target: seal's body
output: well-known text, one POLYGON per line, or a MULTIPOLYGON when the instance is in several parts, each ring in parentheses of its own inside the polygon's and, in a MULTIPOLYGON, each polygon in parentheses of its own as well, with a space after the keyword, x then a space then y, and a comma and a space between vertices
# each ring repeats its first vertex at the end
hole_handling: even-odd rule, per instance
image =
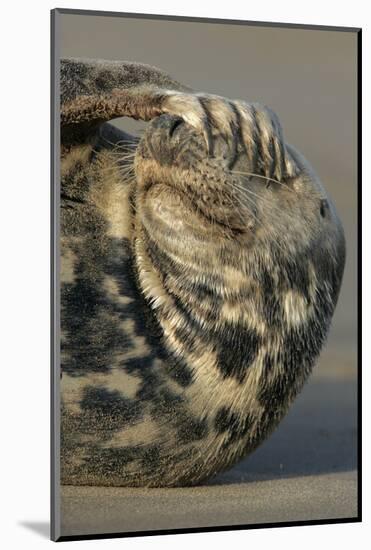
POLYGON ((262 442, 280 421, 307 378, 325 340, 339 292, 345 258, 343 233, 334 208, 312 170, 300 154, 284 142, 277 117, 267 108, 190 91, 156 69, 128 63, 67 60, 62 62, 61 254, 61 283, 62 374, 61 483, 90 485, 169 486, 196 484, 231 465, 262 442), (151 120, 140 140, 111 127, 106 120, 124 115, 151 120))

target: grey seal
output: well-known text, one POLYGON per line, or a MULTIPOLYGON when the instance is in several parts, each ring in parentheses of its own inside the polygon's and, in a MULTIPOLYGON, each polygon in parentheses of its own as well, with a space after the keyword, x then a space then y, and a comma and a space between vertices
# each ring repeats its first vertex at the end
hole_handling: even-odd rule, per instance
POLYGON ((61 62, 61 403, 61 482, 65 484, 157 487, 195 485, 225 469, 256 448, 280 422, 307 379, 325 341, 339 293, 345 260, 345 245, 342 227, 335 209, 318 178, 304 157, 285 141, 278 117, 268 107, 193 91, 154 67, 134 63, 68 59, 61 62), (114 128, 108 121, 124 115, 149 121, 140 139, 114 128))

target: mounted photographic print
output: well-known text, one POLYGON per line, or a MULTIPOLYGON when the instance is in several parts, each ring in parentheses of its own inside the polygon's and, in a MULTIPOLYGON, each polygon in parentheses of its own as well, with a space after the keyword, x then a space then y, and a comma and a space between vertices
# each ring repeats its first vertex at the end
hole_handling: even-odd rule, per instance
POLYGON ((52 508, 52 539, 59 540, 354 521, 361 518, 357 426, 359 374, 357 367, 357 204, 360 29, 201 19, 56 9, 52 13, 52 211, 53 215, 52 508))

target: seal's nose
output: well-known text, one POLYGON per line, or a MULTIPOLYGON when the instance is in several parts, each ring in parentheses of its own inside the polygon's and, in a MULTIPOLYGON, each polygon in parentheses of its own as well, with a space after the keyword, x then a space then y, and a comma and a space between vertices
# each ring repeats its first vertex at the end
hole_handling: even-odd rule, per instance
POLYGON ((179 117, 166 114, 164 114, 152 120, 147 128, 145 136, 146 143, 153 157, 162 164, 169 164, 173 163, 182 140, 181 138, 181 134, 178 135, 177 129, 185 127, 183 119, 179 117), (173 139, 176 134, 177 139, 173 139))
POLYGON ((175 116, 165 114, 156 118, 152 123, 152 128, 161 130, 166 131, 169 137, 172 137, 176 129, 184 122, 182 118, 175 116))

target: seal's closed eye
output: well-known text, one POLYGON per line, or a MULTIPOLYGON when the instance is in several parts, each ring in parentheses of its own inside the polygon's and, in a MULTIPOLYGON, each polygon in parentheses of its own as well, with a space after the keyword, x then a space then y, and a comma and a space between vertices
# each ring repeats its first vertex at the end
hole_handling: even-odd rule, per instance
POLYGON ((329 205, 327 199, 321 199, 320 204, 320 212, 322 217, 326 217, 328 213, 329 209, 329 205))

